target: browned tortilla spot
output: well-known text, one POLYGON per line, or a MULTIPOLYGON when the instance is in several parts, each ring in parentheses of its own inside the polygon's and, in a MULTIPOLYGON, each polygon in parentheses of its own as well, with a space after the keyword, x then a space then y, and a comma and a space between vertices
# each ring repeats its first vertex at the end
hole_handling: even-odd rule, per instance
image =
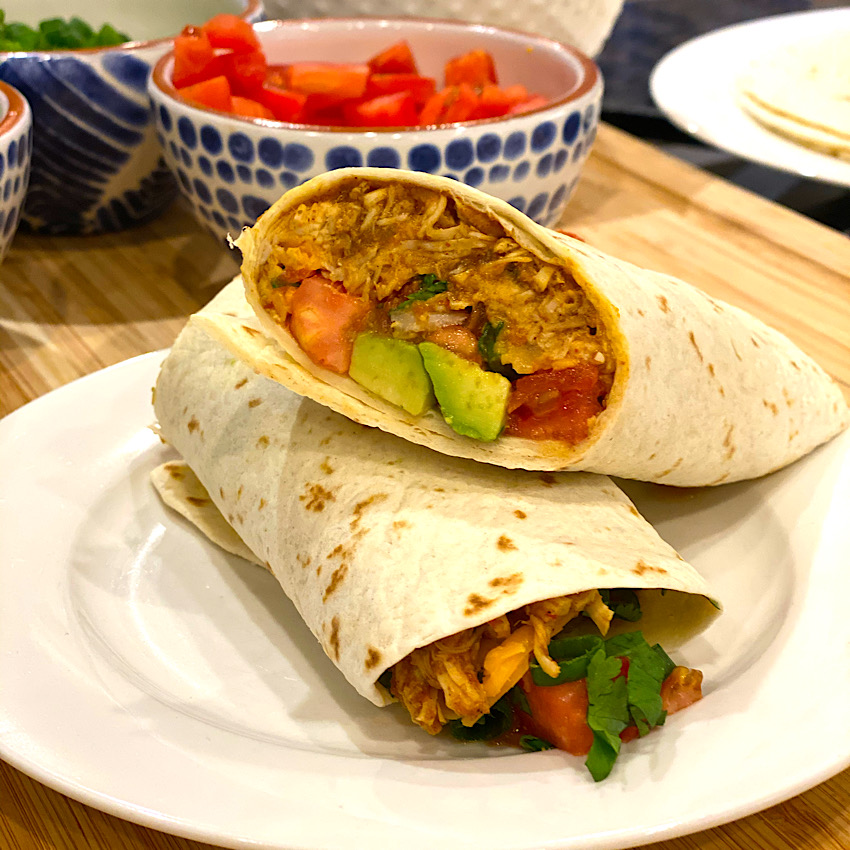
POLYGON ((766 399, 763 399, 763 405, 767 408, 772 412, 774 416, 778 415, 778 407, 775 403, 770 402, 766 399))
POLYGON ((508 593, 515 592, 522 583, 524 579, 522 573, 514 573, 508 576, 496 577, 489 582, 490 586, 494 588, 503 588, 502 593, 508 593))
POLYGON ((242 325, 242 329, 247 333, 252 336, 256 336, 260 335, 260 331, 250 327, 242 325))
POLYGON ((254 408, 262 403, 262 398, 251 398, 248 403, 249 408, 254 408))
POLYGON ((220 496, 223 500, 225 497, 225 492, 222 486, 219 488, 220 496))
POLYGON ((210 503, 210 499, 203 497, 187 496, 187 501, 192 504, 196 506, 202 506, 206 505, 210 503))
POLYGON ((706 366, 709 372, 712 377, 715 377, 715 369, 714 364, 710 363, 706 366))
POLYGON ((501 551, 509 551, 518 549, 517 547, 509 537, 503 535, 498 538, 497 544, 497 548, 501 551))
POLYGON ((651 366, 651 358, 648 354, 645 359, 645 366, 647 370, 649 370, 651 366))
POLYGON ((751 337, 751 341, 754 347, 759 348, 760 348, 760 344, 759 343, 755 337, 751 337))
POLYGON ((550 486, 554 485, 556 482, 555 476, 549 473, 544 473, 539 476, 539 478, 545 485, 550 486))
POLYGON ((683 458, 678 458, 671 467, 664 471, 665 472, 660 473, 658 477, 665 477, 671 473, 680 466, 683 461, 683 458))
POLYGON ((648 564, 640 558, 633 569, 633 572, 637 575, 642 575, 647 572, 655 572, 663 574, 667 574, 667 570, 664 568, 648 564))
POLYGON ((718 390, 721 396, 725 397, 725 391, 723 385, 719 386, 718 390))
POLYGON ((236 497, 237 501, 240 500, 244 489, 242 484, 238 488, 236 497))
POLYGON ((267 503, 265 499, 264 498, 260 498, 258 509, 261 510, 265 507, 267 503))
POLYGON ((322 566, 323 565, 319 564, 316 569, 316 575, 318 578, 321 574, 322 570, 322 566))
POLYGON ((340 624, 339 617, 335 615, 332 619, 331 624, 331 633, 329 639, 329 644, 332 650, 334 660, 339 660, 340 653, 339 642, 339 636, 340 624))
POLYGON ((434 490, 434 492, 445 492, 444 488, 440 487, 435 487, 434 490))
POLYGON ((701 363, 703 361, 703 356, 701 351, 695 339, 695 334, 691 331, 689 334, 689 339, 695 350, 701 363))
POLYGON ((514 510, 514 515, 519 519, 523 519, 527 518, 527 514, 523 511, 519 509, 515 509, 517 510, 514 510))
POLYGON ((722 445, 727 449, 726 455, 727 459, 731 459, 737 449, 732 442, 732 434, 735 426, 730 424, 728 428, 722 445))
POLYGON ((727 472, 714 481, 710 482, 710 486, 717 485, 722 483, 729 478, 730 473, 727 472))
POLYGON ((331 579, 324 592, 322 600, 324 603, 332 595, 342 582, 347 574, 349 568, 347 563, 343 563, 332 574, 331 579))
POLYGON ((320 512, 324 510, 326 502, 335 500, 334 494, 330 491, 318 484, 308 484, 306 488, 306 492, 299 497, 300 501, 305 502, 305 509, 316 512, 320 512))
POLYGON ((188 423, 188 429, 190 433, 195 432, 199 427, 199 423, 196 417, 192 415, 192 417, 188 423))
POLYGON ((238 382, 234 385, 234 389, 239 389, 246 385, 248 381, 248 379, 247 378, 243 378, 238 382))
POLYGON ((371 670, 379 664, 381 660, 381 653, 374 647, 370 646, 367 651, 367 655, 364 664, 366 670, 371 670))
POLYGON ((669 312, 669 305, 667 300, 665 296, 659 295, 657 299, 662 311, 666 313, 669 312))
POLYGON ((327 559, 344 557, 350 554, 346 549, 343 544, 338 544, 332 551, 328 553, 326 557, 327 559))
POLYGON ((356 504, 353 510, 353 516, 350 525, 352 531, 357 528, 362 518, 363 511, 372 504, 383 501, 388 498, 388 494, 384 493, 376 493, 366 499, 361 501, 356 504))
POLYGON ((269 446, 270 440, 268 436, 264 435, 257 439, 256 446, 265 448, 269 446))
POLYGON ((329 463, 330 458, 326 457, 320 465, 320 469, 326 474, 329 475, 333 473, 334 471, 333 467, 329 463))
POLYGON ((182 480, 185 476, 185 474, 181 468, 177 465, 169 465, 165 468, 169 471, 170 476, 176 480, 182 480))
POLYGON ((232 513, 228 513, 227 518, 228 523, 232 526, 233 524, 234 526, 234 517, 232 513))
POLYGON ((392 523, 392 528, 397 531, 410 526, 409 522, 405 520, 397 520, 392 523))
POLYGON ((787 406, 790 407, 794 404, 794 400, 792 396, 788 392, 787 388, 783 386, 782 390, 783 396, 785 400, 787 406))
POLYGON ((322 446, 328 445, 332 437, 325 437, 320 441, 319 445, 322 446))
POLYGON ((644 317, 646 312, 641 309, 639 308, 638 307, 637 312, 639 316, 644 317))
POLYGON ((242 514, 237 514, 236 517, 236 521, 240 524, 244 524, 244 515, 242 514))
POLYGON ((791 363, 792 367, 798 370, 798 371, 802 369, 801 368, 799 364, 794 360, 792 360, 791 363))
POLYGON ((641 517, 639 512, 635 507, 634 505, 629 505, 629 511, 635 516, 641 517))
POLYGON ((306 568, 310 565, 312 561, 312 557, 310 555, 301 553, 296 553, 296 560, 301 566, 306 568))
POLYGON ((656 457, 656 453, 654 451, 649 457, 648 459, 651 460, 655 458, 656 457))
POLYGON ((495 599, 486 599, 475 593, 472 593, 467 600, 467 606, 463 612, 465 616, 471 616, 479 612, 485 608, 491 605, 495 602, 495 599))
POLYGON ((793 430, 789 435, 788 441, 791 442, 797 437, 799 436, 799 431, 797 430, 793 430))

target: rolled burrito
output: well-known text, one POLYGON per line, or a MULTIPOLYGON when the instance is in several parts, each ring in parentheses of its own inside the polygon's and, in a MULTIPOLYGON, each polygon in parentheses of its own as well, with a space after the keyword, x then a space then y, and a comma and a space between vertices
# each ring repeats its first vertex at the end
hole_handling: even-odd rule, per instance
POLYGON ((163 364, 153 395, 160 433, 183 457, 158 469, 153 479, 165 501, 195 523, 216 543, 269 569, 335 665, 359 693, 379 707, 399 699, 419 726, 434 734, 447 724, 475 730, 531 670, 557 677, 560 663, 549 654, 550 640, 571 620, 603 636, 618 612, 652 639, 672 638, 674 643, 707 623, 716 608, 705 580, 659 536, 609 478, 590 474, 559 474, 512 471, 442 455, 353 422, 295 394, 258 373, 250 351, 236 344, 241 336, 226 327, 251 328, 225 301, 190 320, 163 364), (644 615, 633 623, 636 603, 644 615))
POLYGON ((785 337, 749 315, 667 275, 642 269, 604 254, 574 238, 541 227, 505 203, 450 179, 395 170, 349 169, 322 175, 287 193, 237 239, 247 295, 264 334, 278 345, 265 347, 262 373, 362 424, 371 425, 446 454, 531 470, 583 470, 680 486, 712 485, 760 476, 792 462, 843 429, 850 420, 846 403, 835 381, 785 337))

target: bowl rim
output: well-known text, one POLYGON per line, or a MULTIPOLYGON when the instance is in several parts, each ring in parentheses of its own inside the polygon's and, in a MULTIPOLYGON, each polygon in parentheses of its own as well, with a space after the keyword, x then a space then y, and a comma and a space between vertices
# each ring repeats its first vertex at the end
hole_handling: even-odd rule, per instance
POLYGON ((565 53, 578 62, 582 69, 583 75, 578 87, 568 95, 526 112, 505 116, 441 124, 391 127, 349 127, 283 122, 270 119, 239 116, 194 103, 184 99, 165 74, 165 69, 174 55, 173 49, 162 56, 152 70, 149 85, 187 109, 228 119, 261 128, 293 130, 342 135, 385 135, 412 134, 436 130, 454 130, 461 127, 477 127, 504 123, 511 120, 543 115, 579 99, 601 83, 601 71, 593 59, 573 46, 542 35, 504 27, 455 19, 434 18, 418 16, 358 16, 352 17, 300 18, 259 21, 254 26, 262 31, 288 28, 305 30, 312 26, 371 24, 430 24, 447 25, 452 28, 522 37, 530 46, 540 45, 561 53, 565 53))
POLYGON ((4 115, 0 116, 0 137, 18 128, 25 120, 30 111, 28 103, 22 94, 12 86, 0 80, 0 90, 6 97, 8 101, 8 108, 4 115))
MULTIPOLYGON (((77 55, 90 55, 110 51, 126 51, 151 48, 173 41, 180 33, 175 33, 174 35, 145 40, 133 40, 110 46, 101 46, 85 48, 62 48, 28 51, 0 51, 0 62, 8 57, 25 56, 50 56, 66 54, 77 55)), ((240 19, 248 19, 259 13, 263 13, 262 0, 245 0, 246 4, 245 9, 237 15, 240 19)))

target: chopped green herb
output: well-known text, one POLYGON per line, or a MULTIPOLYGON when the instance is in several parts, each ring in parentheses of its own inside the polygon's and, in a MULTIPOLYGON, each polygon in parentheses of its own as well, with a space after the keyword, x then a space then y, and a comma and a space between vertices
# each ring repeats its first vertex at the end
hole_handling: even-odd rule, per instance
POLYGON ((485 362, 492 369, 501 365, 501 360, 499 356, 495 351, 495 344, 499 334, 503 328, 505 323, 502 321, 495 326, 488 321, 485 325, 478 340, 477 347, 485 362))
POLYGON ((22 23, 6 23, 4 10, 0 10, 0 51, 29 51, 59 49, 75 49, 118 45, 130 40, 129 36, 118 31, 109 24, 105 24, 97 31, 79 17, 73 17, 67 21, 61 18, 52 18, 41 21, 36 29, 22 23))
POLYGON ((524 735, 519 739, 519 743, 522 748, 528 751, 534 752, 547 750, 555 748, 554 745, 549 742, 535 736, 529 735, 524 735))
POLYGON ((615 617, 631 622, 635 622, 641 619, 642 613, 639 598, 633 589, 601 589, 600 594, 603 601, 613 612, 615 617))
POLYGON ((414 302, 428 300, 439 294, 447 291, 448 287, 447 281, 437 279, 436 275, 432 274, 421 275, 421 281, 420 288, 416 291, 407 296, 405 300, 399 305, 398 309, 406 309, 411 306, 414 302))
POLYGON ((530 716, 533 714, 525 692, 521 687, 517 685, 512 688, 508 693, 511 699, 512 704, 518 707, 523 711, 530 716))
POLYGON ((603 645, 602 638, 592 635, 563 638, 552 641, 549 646, 549 654, 554 660, 559 662, 560 670, 556 676, 550 677, 535 661, 530 664, 532 678, 535 684, 543 686, 553 686, 578 680, 586 677, 590 660, 603 645))
POLYGON ((588 666, 587 684, 589 701, 587 722, 595 737, 585 764, 595 781, 600 781, 610 774, 620 750, 620 733, 627 727, 629 720, 626 677, 620 676, 622 662, 618 657, 607 657, 605 648, 600 648, 594 655, 588 666))
POLYGON ((513 714, 509 696, 505 695, 492 706, 489 713, 483 716, 471 726, 464 726, 461 720, 453 720, 448 723, 449 731, 456 739, 464 741, 482 741, 494 739, 508 731, 511 726, 513 714))

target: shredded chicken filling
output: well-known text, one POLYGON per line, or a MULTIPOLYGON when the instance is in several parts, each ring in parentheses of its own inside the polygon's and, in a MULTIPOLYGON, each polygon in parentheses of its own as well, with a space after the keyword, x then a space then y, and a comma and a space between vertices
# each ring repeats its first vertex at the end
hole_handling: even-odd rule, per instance
POLYGON ((596 590, 553 598, 525 606, 520 618, 503 615, 480 626, 468 629, 413 651, 393 667, 391 692, 405 706, 414 722, 431 734, 437 734, 448 720, 459 719, 469 727, 490 710, 493 704, 518 683, 529 667, 532 656, 547 674, 555 677, 560 667, 548 654, 549 642, 568 622, 583 612, 592 619, 602 634, 606 634, 613 615, 596 590))
POLYGON ((260 276, 260 295, 275 319, 285 325, 288 315, 285 300, 275 296, 274 282, 282 275, 294 282, 318 270, 373 306, 371 322, 397 336, 413 338, 437 327, 460 323, 478 334, 485 322, 503 326, 494 347, 502 362, 522 374, 592 362, 610 387, 614 366, 605 329, 583 290, 564 267, 543 260, 509 236, 498 222, 437 192, 417 187, 359 182, 344 185, 335 196, 303 204, 288 212, 277 225, 273 245, 260 276), (392 312, 430 273, 449 284, 446 292, 416 304, 400 322, 392 312))

